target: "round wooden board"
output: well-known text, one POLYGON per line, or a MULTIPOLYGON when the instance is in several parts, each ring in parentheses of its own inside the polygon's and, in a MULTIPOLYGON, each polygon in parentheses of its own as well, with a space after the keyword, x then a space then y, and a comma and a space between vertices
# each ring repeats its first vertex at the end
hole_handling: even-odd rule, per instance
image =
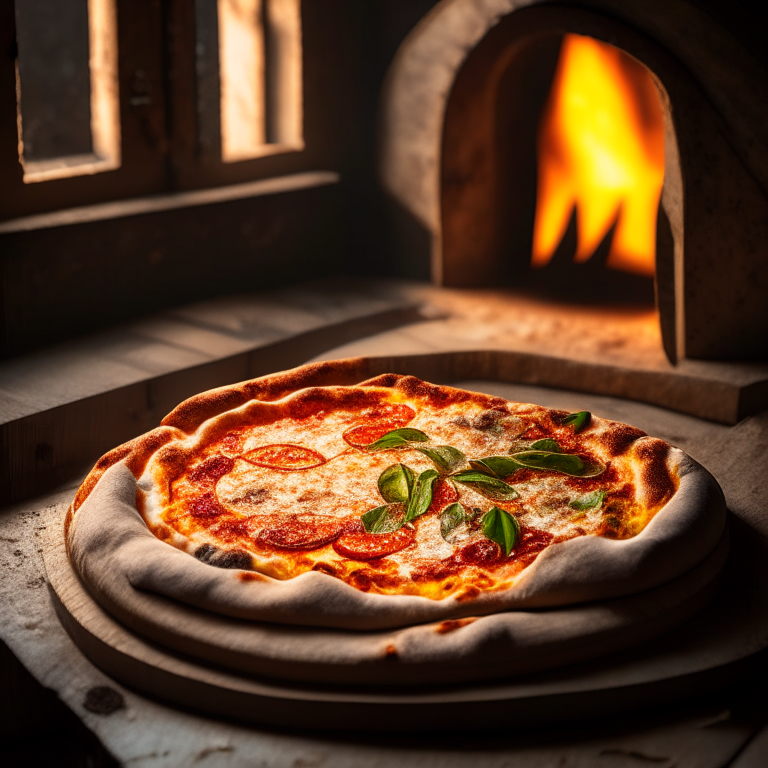
POLYGON ((150 696, 216 715, 271 725, 366 730, 417 730, 446 728, 459 712, 464 726, 483 727, 595 716, 640 707, 659 700, 694 693, 719 682, 725 667, 757 650, 744 642, 712 645, 702 641, 701 623, 721 622, 718 612, 729 603, 721 588, 706 609, 687 625, 640 649, 556 671, 494 684, 402 690, 360 689, 302 686, 276 681, 250 678, 183 658, 138 636, 109 616, 90 596, 70 566, 60 528, 52 533, 43 554, 58 616, 75 642, 89 659, 117 681, 150 696))

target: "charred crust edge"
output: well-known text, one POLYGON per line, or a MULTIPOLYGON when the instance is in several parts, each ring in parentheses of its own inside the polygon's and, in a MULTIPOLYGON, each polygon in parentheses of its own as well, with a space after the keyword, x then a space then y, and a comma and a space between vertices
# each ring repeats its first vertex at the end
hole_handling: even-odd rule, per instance
POLYGON ((224 569, 251 570, 253 566, 252 558, 248 553, 242 550, 223 550, 208 543, 206 543, 195 550, 194 557, 205 564, 224 569))

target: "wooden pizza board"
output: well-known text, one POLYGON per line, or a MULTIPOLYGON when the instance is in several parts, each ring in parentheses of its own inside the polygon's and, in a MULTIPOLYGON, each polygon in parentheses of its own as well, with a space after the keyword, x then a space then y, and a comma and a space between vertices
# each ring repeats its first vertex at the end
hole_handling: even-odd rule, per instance
MULTIPOLYGON (((138 636, 107 614, 91 597, 68 561, 61 526, 50 534, 43 555, 57 614, 74 641, 93 663, 122 684, 159 699, 214 715, 272 725, 307 728, 358 730, 418 730, 447 728, 458 715, 464 727, 490 727, 589 717, 628 710, 696 693, 733 680, 733 665, 759 649, 745 645, 743 636, 735 643, 707 643, 704 627, 730 623, 728 585, 713 587, 715 595, 703 612, 679 629, 639 649, 634 649, 593 662, 499 683, 390 690, 297 685, 279 681, 252 678, 185 658, 138 636)), ((724 582, 742 579, 730 568, 724 582)))

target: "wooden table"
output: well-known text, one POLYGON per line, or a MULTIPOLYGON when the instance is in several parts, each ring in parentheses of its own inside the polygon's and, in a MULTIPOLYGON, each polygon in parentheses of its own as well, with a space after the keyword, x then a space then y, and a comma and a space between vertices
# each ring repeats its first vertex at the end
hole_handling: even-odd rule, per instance
MULTIPOLYGON (((154 702, 113 682, 93 666, 72 643, 53 611, 40 552, 42 539, 70 501, 80 475, 50 493, 4 508, 0 513, 0 603, 3 607, 0 636, 14 654, 2 657, 2 719, 7 737, 0 748, 0 762, 10 764, 56 763, 66 767, 68 750, 75 756, 91 755, 91 765, 170 766, 187 765, 222 766, 403 766, 556 766, 685 766, 704 768, 729 765, 743 768, 768 765, 768 703, 765 696, 768 668, 764 652, 723 668, 711 680, 711 692, 671 704, 660 700, 657 710, 592 722, 550 723, 520 730, 512 723, 502 731, 466 733, 460 719, 446 724, 446 732, 418 737, 323 734, 312 731, 311 722, 296 723, 296 731, 278 731, 222 722, 154 702), (55 729, 54 719, 66 721, 66 730, 79 736, 68 739, 55 729), (55 692, 66 709, 40 692, 40 685, 55 692), (26 733, 36 734, 32 739, 20 739, 26 733), (14 659, 32 674, 29 678, 14 659)), ((557 407, 581 407, 635 424, 680 446, 710 469, 722 484, 737 531, 757 559, 768 563, 768 410, 729 426, 629 401, 528 385, 511 385, 487 381, 463 383, 519 399, 557 407)), ((449 320, 436 318, 425 324, 367 334, 367 338, 321 353, 325 359, 367 353, 395 357, 462 344, 449 320)), ((742 634, 745 650, 766 646, 766 633, 754 626, 742 634)), ((756 594, 768 597, 768 576, 765 585, 756 584, 756 594)), ((488 321, 473 328, 475 333, 490 332, 488 321)))

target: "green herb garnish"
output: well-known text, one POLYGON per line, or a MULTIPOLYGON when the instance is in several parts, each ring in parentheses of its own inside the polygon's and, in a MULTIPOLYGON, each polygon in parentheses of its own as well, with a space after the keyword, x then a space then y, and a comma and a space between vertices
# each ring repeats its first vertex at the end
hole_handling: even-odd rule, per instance
POLYGON ((487 538, 497 543, 502 547, 505 556, 508 556, 520 540, 521 534, 519 524, 512 514, 495 506, 484 515, 482 522, 482 531, 487 538))
POLYGON ((498 478, 491 477, 484 473, 476 470, 466 470, 452 476, 453 480, 472 488, 482 495, 493 500, 509 500, 519 497, 518 493, 514 488, 498 478))
POLYGON ((417 478, 414 484, 406 510, 405 517, 405 523, 409 522, 422 515, 429 509, 432 501, 435 481, 439 478, 439 474, 436 470, 430 469, 421 473, 417 478))
POLYGON ((556 441, 550 438, 545 438, 535 441, 530 447, 531 450, 540 450, 552 453, 563 453, 562 449, 556 441))
POLYGON ((408 503, 415 480, 415 474, 412 469, 402 463, 392 465, 383 471, 378 480, 378 488, 381 495, 384 500, 390 503, 394 503, 398 502, 404 504, 408 503))
POLYGON ((590 423, 591 417, 591 413, 587 411, 581 411, 577 412, 571 413, 564 417, 561 423, 564 425, 573 424, 574 434, 579 432, 590 423))
POLYGON ((447 541, 454 530, 467 520, 466 511, 461 503, 456 502, 447 506, 439 515, 440 527, 441 536, 447 541))
POLYGON ((463 452, 456 448, 448 445, 428 447, 414 447, 418 450, 432 460, 439 470, 445 474, 449 474, 457 469, 466 462, 466 458, 463 452))
POLYGON ((569 507, 579 510, 584 510, 592 508, 597 508, 601 507, 608 492, 601 490, 597 490, 590 493, 574 499, 569 502, 569 507))
POLYGON ((502 480, 523 466, 511 458, 506 456, 491 456, 476 460, 470 460, 470 466, 475 470, 480 472, 502 480))
POLYGON ((425 433, 417 429, 407 428, 401 428, 388 432, 377 440, 365 446, 365 450, 374 452, 377 451, 405 447, 415 442, 426 442, 430 439, 425 433))
POLYGON ((594 477, 605 471, 605 466, 599 463, 585 462, 580 456, 573 454, 553 453, 545 451, 536 451, 532 450, 513 454, 512 458, 522 466, 534 469, 557 471, 575 477, 594 477))
POLYGON ((361 520, 364 528, 367 533, 381 534, 393 532, 402 527, 405 521, 405 513, 402 504, 388 504, 368 511, 361 516, 361 520))

